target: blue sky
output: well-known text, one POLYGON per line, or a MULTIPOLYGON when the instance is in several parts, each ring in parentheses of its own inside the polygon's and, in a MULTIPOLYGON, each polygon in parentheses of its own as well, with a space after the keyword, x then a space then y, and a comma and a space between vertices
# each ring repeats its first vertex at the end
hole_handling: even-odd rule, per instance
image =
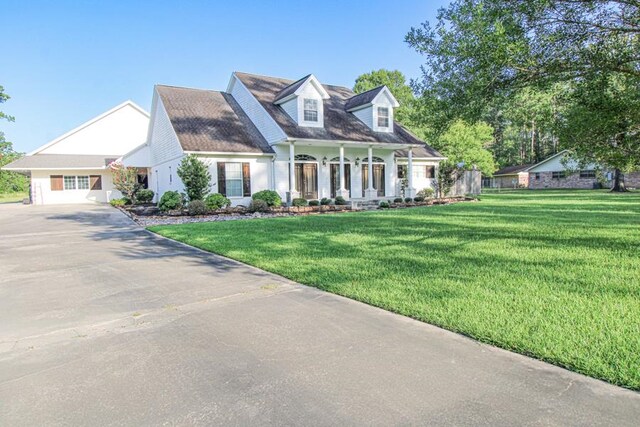
POLYGON ((422 58, 405 44, 404 37, 411 27, 433 19, 438 9, 449 1, 279 1, 232 2, 196 1, 47 1, 4 0, 0 5, 4 34, 1 50, 0 83, 12 98, 0 106, 0 110, 16 117, 15 123, 0 122, 0 129, 19 151, 30 151, 127 99, 149 110, 153 85, 157 83, 220 90, 225 90, 231 72, 236 70, 296 79, 312 72, 324 83, 351 86, 358 75, 379 68, 400 69, 408 78, 419 77, 422 58))

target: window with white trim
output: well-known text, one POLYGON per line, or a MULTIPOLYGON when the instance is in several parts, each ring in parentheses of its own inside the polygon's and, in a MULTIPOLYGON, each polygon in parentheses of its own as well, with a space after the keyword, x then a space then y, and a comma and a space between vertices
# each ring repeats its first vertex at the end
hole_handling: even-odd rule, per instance
POLYGON ((318 101, 315 99, 304 99, 303 104, 304 102, 304 121, 309 122, 318 122, 318 101))
POLYGON ((76 177, 74 176, 64 176, 64 190, 75 190, 76 188, 76 177))
POLYGON ((77 189, 82 190, 87 190, 90 188, 89 177, 90 176, 77 176, 77 189))
POLYGON ((242 163, 230 162, 226 162, 225 165, 226 197, 243 197, 243 178, 242 163))
POLYGON ((386 107, 377 107, 377 111, 378 115, 377 122, 378 127, 388 128, 389 126, 389 109, 386 107))

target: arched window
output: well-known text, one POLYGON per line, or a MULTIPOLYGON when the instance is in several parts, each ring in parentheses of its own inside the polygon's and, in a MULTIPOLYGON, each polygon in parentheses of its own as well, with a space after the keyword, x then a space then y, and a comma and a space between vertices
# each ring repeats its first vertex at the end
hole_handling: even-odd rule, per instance
MULTIPOLYGON (((375 156, 373 156, 372 159, 372 163, 384 163, 384 161, 382 158, 375 156)), ((364 163, 368 163, 368 157, 366 158, 364 158, 362 162, 364 163)))
MULTIPOLYGON (((330 162, 339 162, 340 160, 340 158, 339 157, 335 157, 331 159, 330 162)), ((348 158, 344 157, 344 162, 350 162, 350 160, 348 158)))
POLYGON ((304 154, 298 154, 300 155, 295 155, 294 159, 296 160, 294 161, 316 161, 316 158, 312 156, 304 154))

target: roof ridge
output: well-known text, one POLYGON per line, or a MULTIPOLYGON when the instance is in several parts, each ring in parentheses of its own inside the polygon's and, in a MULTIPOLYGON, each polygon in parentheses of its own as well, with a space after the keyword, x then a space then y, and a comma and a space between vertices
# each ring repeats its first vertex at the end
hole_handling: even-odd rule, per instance
POLYGON ((219 91, 212 89, 207 89, 192 87, 185 86, 181 86, 162 84, 155 84, 154 87, 163 87, 180 89, 193 90, 203 91, 212 92, 222 92, 224 91, 219 91))

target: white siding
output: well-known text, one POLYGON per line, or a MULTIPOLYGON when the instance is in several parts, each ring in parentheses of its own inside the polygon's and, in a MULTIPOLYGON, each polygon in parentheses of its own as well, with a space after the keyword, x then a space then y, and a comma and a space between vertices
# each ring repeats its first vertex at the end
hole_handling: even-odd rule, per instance
POLYGON ((177 175, 176 171, 184 155, 181 156, 157 165, 151 168, 151 175, 149 178, 149 188, 155 192, 158 200, 166 191, 173 191, 184 192, 184 185, 177 175))
MULTIPOLYGON (((439 161, 415 160, 414 158, 413 163, 414 174, 413 181, 413 185, 417 192, 423 189, 427 188, 431 188, 435 189, 436 179, 438 168, 439 161), (424 168, 427 166, 434 166, 434 178, 430 178, 418 177, 417 168, 424 168)), ((407 159, 402 159, 397 162, 400 166, 400 164, 407 165, 407 159)), ((400 194, 400 185, 398 180, 396 190, 396 194, 400 194)), ((397 169, 396 172, 397 175, 397 169)))
POLYGON ((290 117, 297 123, 298 123, 298 102, 297 98, 294 98, 280 105, 290 117))
MULTIPOLYGON (((554 172, 564 171, 565 169, 574 170, 579 169, 577 162, 570 160, 567 163, 567 167, 563 164, 563 160, 565 157, 565 155, 559 155, 554 158, 548 161, 529 170, 529 173, 542 172, 554 172)), ((581 168, 587 170, 597 169, 598 168, 596 164, 591 164, 581 168)))
POLYGON ((372 107, 368 107, 353 112, 353 114, 367 126, 371 129, 373 129, 373 111, 372 107))
POLYGON ((35 170, 31 172, 31 188, 33 204, 39 205, 46 204, 68 204, 91 203, 105 203, 112 199, 122 197, 121 193, 113 188, 111 171, 105 170, 35 170), (76 176, 101 175, 102 190, 73 190, 51 191, 51 175, 76 176))
MULTIPOLYGON (((259 191, 272 188, 271 177, 271 157, 236 156, 230 155, 225 157, 219 156, 202 156, 198 158, 208 166, 211 177, 211 184, 210 193, 217 193, 218 189, 217 162, 236 162, 240 163, 247 162, 250 164, 251 185, 251 194, 259 191)), ((173 191, 184 192, 184 185, 178 176, 176 172, 184 156, 156 166, 152 168, 149 186, 158 196, 157 200, 167 191, 173 191)), ((241 205, 248 206, 251 200, 251 197, 230 198, 233 206, 241 205)))
POLYGON ((151 164, 155 166, 176 158, 182 156, 183 152, 176 134, 173 128, 162 102, 161 98, 155 92, 154 97, 154 110, 152 113, 152 124, 149 133, 149 147, 151 154, 151 164))
POLYGON ((286 139, 286 135, 269 114, 264 109, 257 100, 242 83, 241 81, 234 76, 232 76, 233 81, 231 85, 231 94, 267 141, 271 144, 280 140, 286 139))
POLYGON ((56 142, 34 152, 42 154, 113 155, 122 155, 132 150, 145 142, 146 138, 149 120, 148 116, 130 103, 125 104, 93 122, 89 122, 63 136, 56 142))

